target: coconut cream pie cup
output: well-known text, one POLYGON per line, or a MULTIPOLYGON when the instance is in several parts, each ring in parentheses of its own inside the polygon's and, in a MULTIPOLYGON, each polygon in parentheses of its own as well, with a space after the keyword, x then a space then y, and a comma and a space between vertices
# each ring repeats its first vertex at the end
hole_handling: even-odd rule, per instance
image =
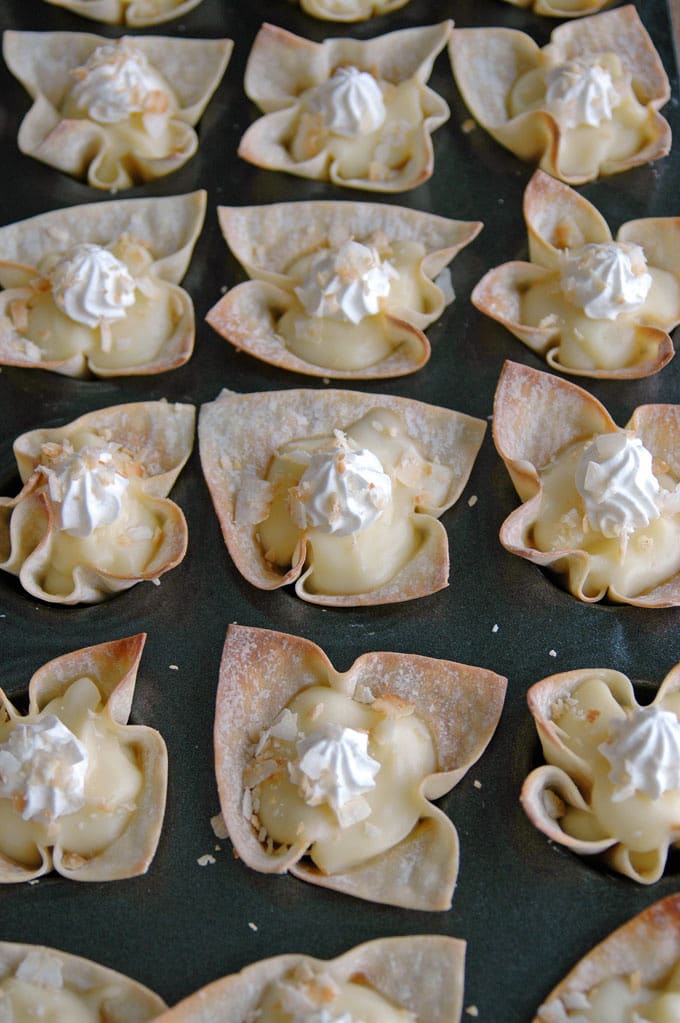
POLYGON ((680 896, 672 895, 655 903, 621 926, 585 955, 548 997, 537 1013, 533 1023, 592 1023, 599 1019, 626 1020, 643 1019, 652 1023, 663 1023, 677 1019, 680 1012, 680 896))
POLYGON ((601 404, 585 390, 552 375, 507 362, 499 379, 494 404, 493 438, 522 503, 503 523, 499 537, 505 549, 556 573, 567 589, 582 601, 603 599, 645 607, 679 606, 680 600, 680 405, 648 405, 637 408, 625 428, 618 427, 601 404))
POLYGON ((0 364, 43 369, 79 378, 92 374, 102 377, 149 374, 167 371, 185 363, 192 354, 195 332, 193 300, 178 284, 185 274, 204 219, 207 193, 201 191, 181 196, 107 201, 50 212, 0 228, 0 343, 0 364))
POLYGON ((233 45, 232 41, 145 36, 110 39, 90 34, 66 32, 22 32, 7 30, 3 38, 3 54, 8 67, 35 101, 19 128, 18 143, 20 151, 101 189, 116 191, 166 175, 184 165, 197 151, 198 137, 194 129, 226 69, 233 45))
POLYGON ((229 552, 242 576, 260 589, 275 589, 294 582, 297 595, 312 603, 340 606, 372 605, 406 600, 436 592, 448 583, 448 538, 438 518, 457 501, 467 481, 485 432, 485 422, 456 412, 403 398, 341 391, 291 390, 245 394, 224 391, 215 401, 201 407, 199 437, 202 467, 229 552))
POLYGON ((666 677, 651 704, 639 706, 630 680, 622 673, 608 669, 579 669, 546 678, 529 689, 528 702, 540 737, 546 764, 532 771, 522 787, 522 804, 530 819, 548 838, 582 855, 602 855, 608 866, 642 884, 652 884, 662 876, 669 850, 680 842, 679 806, 680 802, 680 668, 678 664, 666 677))
POLYGON ((542 170, 573 186, 662 158, 671 150, 671 128, 658 111, 670 99, 670 87, 662 62, 633 5, 628 6, 561 25, 552 32, 550 44, 541 49, 523 32, 501 28, 454 30, 449 49, 453 72, 463 98, 475 120, 497 141, 523 160, 538 163, 542 170))
POLYGON ((459 1023, 462 1007, 466 942, 461 940, 437 935, 416 935, 408 937, 382 938, 359 945, 333 960, 322 960, 299 954, 286 954, 253 963, 239 973, 217 980, 175 1006, 160 1018, 159 1023, 198 1023, 210 1018, 229 1023, 242 1023, 246 1019, 256 1018, 263 1023, 276 1023, 293 1018, 303 1023, 324 1018, 335 1020, 363 1019, 399 1023, 459 1023))
POLYGON ((477 308, 503 325, 554 368, 575 375, 615 379, 633 379, 656 373, 673 358, 674 348, 669 333, 680 321, 680 217, 649 218, 623 223, 614 242, 608 226, 595 207, 574 190, 539 170, 532 176, 524 195, 524 215, 528 230, 530 262, 513 261, 489 271, 472 291, 471 300, 477 308))
POLYGON ((215 724, 215 765, 222 814, 236 853, 251 869, 276 874, 288 872, 303 880, 374 902, 424 910, 449 909, 458 871, 458 837, 448 816, 430 802, 451 790, 482 754, 498 726, 507 680, 488 670, 415 655, 380 652, 362 655, 347 672, 338 673, 318 647, 304 639, 276 632, 231 625, 228 630, 220 671, 215 724))
POLYGON ((109 24, 127 25, 132 28, 148 27, 182 17, 199 5, 202 0, 45 0, 55 6, 62 7, 88 19, 109 24))
POLYGON ((559 18, 575 18, 594 14, 603 9, 612 0, 505 0, 515 6, 523 8, 531 8, 535 14, 559 18))
POLYGON ((166 1007, 164 1001, 152 991, 130 978, 90 960, 55 949, 36 945, 0 942, 0 1002, 9 1020, 19 1021, 38 1018, 83 1023, 92 1020, 106 1020, 110 1023, 143 1023, 156 1019, 166 1007))
POLYGON ((305 13, 319 19, 345 23, 362 21, 374 17, 386 15, 405 6, 408 0, 300 0, 300 6, 305 13))
POLYGON ((258 166, 365 190, 398 193, 415 187, 431 176, 434 162, 431 133, 449 118, 447 102, 426 86, 435 59, 449 38, 453 22, 447 21, 439 25, 395 31, 370 40, 328 39, 318 44, 266 23, 257 35, 247 63, 244 85, 247 95, 265 114, 244 133, 238 155, 258 166))
MULTIPOLYGON (((29 707, 23 716, 0 689, 0 884, 30 881, 52 871, 77 881, 108 881, 145 874, 155 853, 163 821, 167 781, 167 752, 162 738, 153 728, 128 724, 138 667, 146 636, 140 635, 83 649, 57 658, 36 671, 28 685, 29 707)), ((2 958, 0 954, 0 1006, 3 1002, 2 958)))
POLYGON ((0 498, 0 569, 17 576, 24 589, 34 597, 58 604, 97 603, 144 580, 157 582, 160 576, 182 562, 187 546, 187 526, 181 509, 166 497, 191 453, 193 442, 195 411, 193 406, 158 401, 116 406, 86 414, 64 427, 31 431, 16 439, 14 449, 23 488, 16 498, 0 498))
POLYGON ((382 204, 326 201, 314 201, 246 207, 218 207, 218 215, 226 243, 252 279, 231 289, 207 314, 208 323, 234 345, 266 362, 309 375, 359 379, 397 376, 416 371, 429 359, 430 345, 422 330, 439 317, 454 296, 447 264, 481 231, 482 223, 454 221, 423 212, 382 204))

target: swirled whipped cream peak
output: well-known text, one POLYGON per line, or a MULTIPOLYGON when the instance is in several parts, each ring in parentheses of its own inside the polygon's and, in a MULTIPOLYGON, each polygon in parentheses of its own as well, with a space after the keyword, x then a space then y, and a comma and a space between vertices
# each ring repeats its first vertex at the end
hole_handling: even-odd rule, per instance
POLYGON ((325 127, 333 134, 346 137, 352 137, 369 134, 379 129, 385 121, 386 109, 381 89, 374 76, 353 66, 338 66, 331 77, 325 82, 311 90, 306 99, 307 107, 321 114, 325 127))
POLYGON ((614 320, 620 315, 635 312, 644 304, 651 288, 652 281, 643 249, 634 243, 589 243, 572 253, 566 254, 562 265, 561 289, 567 299, 582 310, 588 318, 614 320))
POLYGON ((23 819, 48 822, 77 811, 84 805, 85 780, 88 764, 88 753, 81 741, 53 714, 48 714, 32 722, 18 722, 12 728, 6 741, 0 744, 0 797, 12 799, 20 809, 23 819))
POLYGON ((99 328, 125 318, 127 309, 134 304, 136 284, 126 265, 107 249, 96 244, 82 243, 66 251, 51 269, 49 276, 54 302, 61 311, 72 320, 91 328, 99 328))
POLYGON ((564 128, 574 128, 584 125, 596 127, 612 119, 614 108, 621 102, 621 97, 608 70, 594 60, 572 59, 560 64, 548 71, 546 78, 546 100, 549 107, 564 128))
POLYGON ((331 445, 313 453, 297 486, 290 490, 290 510, 292 519, 302 528, 311 527, 339 537, 352 535, 361 532, 377 520, 391 501, 392 491, 391 479, 383 470, 383 466, 375 454, 368 449, 353 450, 348 443, 344 434, 338 430, 331 445))
POLYGON ((608 538, 619 538, 625 541, 634 531, 647 526, 660 515, 659 499, 660 485, 653 471, 652 455, 643 445, 639 438, 621 431, 600 435, 584 449, 576 470, 575 483, 585 505, 586 517, 590 526, 608 538))
POLYGON ((295 293, 309 315, 359 324, 365 317, 375 315, 380 312, 380 299, 389 296, 392 281, 398 278, 398 273, 389 260, 382 260, 376 248, 351 240, 342 244, 338 250, 322 250, 312 262, 306 278, 301 285, 295 289, 295 293))
POLYGON ((110 525, 115 522, 122 510, 123 499, 129 483, 127 476, 118 471, 123 460, 116 445, 108 445, 101 448, 87 447, 75 452, 69 445, 63 445, 57 452, 43 451, 43 455, 48 454, 47 462, 37 467, 46 475, 48 495, 59 516, 59 528, 69 535, 80 538, 89 537, 98 527, 110 525))
POLYGON ((680 723, 675 714, 658 706, 652 705, 635 709, 622 718, 615 718, 609 724, 609 739, 599 746, 599 750, 612 766, 608 778, 617 788, 612 800, 618 802, 630 797, 636 792, 646 795, 651 799, 657 799, 666 792, 680 789, 680 723))
POLYGON ((381 766, 368 752, 368 733, 328 722, 319 729, 296 743, 297 759, 288 763, 288 771, 292 782, 297 785, 306 803, 310 806, 328 805, 336 815, 340 827, 346 827, 369 816, 370 808, 362 796, 375 787, 375 777, 381 766))
POLYGON ((143 51, 128 39, 124 39, 97 47, 89 57, 86 63, 71 72, 74 82, 70 91, 70 99, 93 120, 105 124, 113 124, 126 120, 133 114, 144 114, 144 125, 149 134, 158 134, 164 124, 171 105, 171 92, 165 79, 148 61, 143 51))

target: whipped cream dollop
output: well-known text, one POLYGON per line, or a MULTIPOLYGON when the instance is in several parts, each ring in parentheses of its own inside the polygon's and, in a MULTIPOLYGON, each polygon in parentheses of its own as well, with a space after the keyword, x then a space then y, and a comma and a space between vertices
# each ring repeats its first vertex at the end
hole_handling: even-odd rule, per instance
POLYGON ((307 275, 301 286, 295 288, 295 293, 309 315, 359 324, 365 317, 377 314, 380 310, 380 299, 389 296, 392 280, 398 279, 399 274, 389 260, 382 260, 376 248, 351 240, 341 245, 338 250, 325 250, 319 253, 312 262, 307 275))
POLYGON ((596 62, 579 59, 573 59, 560 64, 550 70, 546 76, 546 102, 563 127, 570 128, 586 125, 597 127, 604 122, 612 119, 614 109, 622 99, 608 70, 596 62))
POLYGON ((88 755, 86 747, 55 714, 48 714, 33 722, 20 722, 14 725, 7 740, 0 744, 0 797, 13 799, 20 805, 22 819, 48 822, 81 809, 85 800, 85 779, 88 766, 88 755))
POLYGON ((52 503, 59 513, 59 528, 69 535, 80 538, 89 537, 98 527, 110 525, 115 522, 122 510, 124 496, 129 483, 128 478, 117 471, 116 449, 105 448, 84 448, 77 452, 67 448, 63 449, 49 464, 39 466, 47 478, 47 492, 52 503))
POLYGON ((375 787, 375 776, 381 767, 379 763, 368 754, 368 734, 327 721, 320 729, 296 742, 297 760, 288 762, 288 771, 292 782, 298 786, 305 801, 310 806, 327 805, 333 810, 341 827, 346 827, 369 816, 370 808, 362 796, 375 787))
POLYGON ((297 486, 290 490, 290 509, 293 520, 302 528, 309 526, 339 537, 353 535, 365 529, 377 520, 391 501, 392 491, 391 479, 384 471, 381 463, 375 454, 368 449, 352 450, 341 431, 336 431, 333 446, 314 452, 297 486))
POLYGON ((587 519, 591 527, 609 538, 626 538, 636 530, 647 526, 660 515, 659 499, 660 485, 653 471, 652 455, 643 445, 640 439, 623 432, 613 432, 599 436, 585 448, 577 467, 575 477, 576 487, 584 502, 587 519))
POLYGON ((70 249, 55 263, 49 275, 53 299, 58 308, 71 319, 90 328, 97 328, 125 318, 127 309, 134 304, 136 284, 126 265, 107 249, 96 244, 82 243, 70 249))
POLYGON ((680 789, 680 723, 675 714, 658 706, 653 705, 633 710, 626 717, 613 719, 609 726, 609 740, 599 746, 599 750, 611 765, 609 779, 618 789, 611 799, 616 802, 622 801, 637 792, 647 795, 650 799, 657 799, 666 792, 680 789))
POLYGON ((634 243, 607 242, 603 243, 588 243, 578 250, 565 256, 562 272, 561 287, 566 298, 584 311, 589 318, 615 320, 619 315, 634 312, 644 304, 651 288, 652 280, 642 248, 634 243))
POLYGON ((70 91, 70 98, 77 107, 85 111, 91 119, 103 124, 114 124, 126 120, 133 114, 142 114, 145 128, 151 135, 157 135, 164 128, 171 103, 171 95, 168 85, 163 77, 148 61, 144 52, 127 39, 96 47, 85 64, 71 72, 74 82, 70 91))
POLYGON ((352 137, 369 134, 379 129, 385 121, 386 110, 382 92, 378 83, 372 75, 353 66, 342 66, 337 68, 328 80, 310 91, 306 99, 307 107, 321 114, 326 128, 333 134, 346 137, 352 137))

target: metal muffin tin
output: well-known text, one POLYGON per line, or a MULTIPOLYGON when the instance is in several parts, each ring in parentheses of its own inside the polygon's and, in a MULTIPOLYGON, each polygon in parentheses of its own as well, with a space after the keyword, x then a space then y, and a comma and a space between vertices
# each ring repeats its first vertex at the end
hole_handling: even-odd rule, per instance
MULTIPOLYGON (((680 856, 672 855, 662 881, 646 889, 551 844, 531 825, 518 804, 520 785, 540 753, 524 695, 533 682, 555 672, 583 666, 617 667, 651 691, 680 657, 680 611, 580 604, 537 568, 501 549, 497 528, 518 501, 488 433, 462 500, 442 518, 450 537, 450 588, 414 603, 353 610, 322 609, 301 603, 290 589, 261 593, 242 580, 225 550, 195 452, 171 494, 187 514, 190 534, 189 555, 158 587, 143 584, 98 607, 62 608, 38 604, 7 574, 0 575, 2 683, 12 698, 22 694, 34 669, 63 652, 141 631, 148 631, 132 718, 160 729, 170 749, 169 800, 160 847, 147 876, 106 884, 77 884, 55 875, 0 891, 0 939, 50 945, 97 960, 148 985, 172 1004, 206 983, 264 957, 292 950, 330 958, 371 937, 424 933, 450 934, 468 940, 465 1006, 482 1021, 528 1021, 552 987, 593 944, 637 912, 680 887, 680 856), (209 820, 219 810, 212 761, 212 728, 218 667, 227 625, 233 621, 302 635, 319 644, 342 671, 366 650, 408 651, 480 665, 509 676, 508 696, 496 735, 482 759, 441 803, 460 831, 461 868, 452 910, 430 914, 376 906, 283 877, 254 874, 234 858, 229 842, 216 839, 209 820)), ((223 290, 245 278, 220 237, 215 206, 319 198, 381 200, 377 197, 257 169, 236 157, 237 141, 257 114, 241 88, 245 64, 256 30, 266 20, 318 41, 329 36, 368 36, 454 17, 457 26, 503 25, 529 32, 542 46, 556 23, 497 0, 413 1, 395 14, 350 27, 315 21, 286 0, 245 4, 205 0, 184 18, 159 27, 157 35, 233 38, 236 44, 229 67, 200 124, 199 154, 174 175, 124 193, 120 197, 208 191, 208 216, 184 285, 194 298, 197 317, 196 350, 187 366, 155 377, 76 381, 39 371, 3 368, 0 377, 0 494, 12 495, 20 489, 11 451, 13 437, 30 428, 61 424, 95 408, 147 398, 204 403, 225 387, 240 391, 326 386, 323 381, 282 372, 236 352, 202 321, 223 290)), ((518 340, 470 306, 469 292, 488 268, 528 253, 520 202, 532 171, 480 130, 461 130, 469 116, 457 92, 446 53, 440 54, 430 83, 451 105, 451 120, 434 134, 435 168, 432 178, 414 191, 382 200, 485 224, 482 234, 452 264, 456 301, 428 332, 434 350, 429 364, 414 376, 357 385, 358 390, 405 395, 489 419, 496 382, 505 358, 546 369, 518 340)), ((1 223, 105 196, 19 153, 14 140, 30 100, 4 66, 0 69, 1 223)), ((632 217, 679 215, 680 149, 663 160, 581 188, 614 229, 632 217)), ((654 377, 628 383, 581 381, 623 425, 637 404, 679 400, 680 358, 654 377)), ((74 30, 116 36, 123 30, 94 24, 46 3, 0 0, 3 26, 28 30, 74 30)), ((671 77, 673 98, 663 111, 680 139, 678 79, 667 6, 656 0, 639 0, 637 7, 671 77)))

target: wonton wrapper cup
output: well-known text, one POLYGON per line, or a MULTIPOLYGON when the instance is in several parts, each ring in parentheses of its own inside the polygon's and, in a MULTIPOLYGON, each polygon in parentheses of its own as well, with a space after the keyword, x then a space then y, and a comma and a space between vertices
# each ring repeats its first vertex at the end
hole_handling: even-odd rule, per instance
POLYGON ((229 39, 194 39, 153 36, 138 36, 129 39, 161 74, 170 87, 179 107, 171 122, 181 136, 173 152, 165 158, 148 158, 130 153, 120 153, 114 179, 100 177, 99 168, 113 148, 106 126, 85 118, 63 118, 59 110, 66 97, 74 69, 85 64, 96 48, 111 42, 108 38, 86 33, 60 32, 21 32, 7 29, 3 38, 3 55, 10 70, 35 101, 19 128, 18 145, 20 151, 79 179, 85 179, 93 187, 115 191, 169 174, 185 164, 198 149, 198 138, 194 129, 224 73, 234 45, 229 39))
POLYGON ((670 85, 660 58, 633 5, 561 25, 552 32, 550 45, 541 50, 526 33, 504 28, 455 29, 448 49, 457 86, 472 116, 494 139, 521 159, 538 163, 543 170, 569 184, 576 185, 659 159, 670 151, 671 128, 658 111, 670 98, 670 85), (507 101, 517 80, 530 70, 543 66, 550 57, 550 65, 613 51, 631 76, 633 91, 639 103, 646 107, 648 141, 635 153, 624 159, 604 157, 597 165, 578 172, 568 172, 563 168, 568 133, 562 130, 551 112, 541 109, 529 110, 510 118, 507 101))
POLYGON ((333 960, 321 960, 305 955, 291 953, 259 961, 232 975, 213 982, 178 1004, 161 1017, 160 1023, 204 1023, 208 1020, 219 1020, 223 1023, 241 1023, 255 1012, 269 984, 280 979, 297 967, 308 967, 340 984, 359 979, 398 1007, 411 1011, 419 1023, 459 1023, 463 1000, 466 943, 462 940, 436 935, 415 935, 406 937, 381 938, 361 944, 333 960))
POLYGON ((55 6, 64 8, 83 17, 103 23, 126 25, 133 28, 148 27, 182 17, 199 5, 202 0, 45 0, 55 6))
POLYGON ((439 25, 398 30, 369 40, 331 39, 316 43, 269 24, 264 24, 255 39, 246 68, 244 86, 247 95, 265 115, 254 122, 241 139, 238 155, 257 166, 364 190, 398 192, 415 188, 431 176, 434 164, 431 133, 449 118, 449 108, 443 98, 426 86, 435 59, 449 38, 453 22, 447 21, 439 25), (352 65, 390 83, 399 84, 413 78, 417 81, 423 117, 416 146, 403 167, 389 180, 342 177, 325 148, 310 159, 299 161, 293 159, 286 146, 300 112, 299 93, 327 81, 337 67, 344 64, 352 65))
POLYGON ((404 7, 409 0, 300 0, 300 6, 305 13, 323 20, 348 23, 366 20, 372 17, 382 16, 404 7))
MULTIPOLYGON (((115 725, 115 732, 121 745, 132 748, 142 776, 142 787, 136 799, 137 804, 125 829, 110 845, 86 858, 71 854, 57 842, 53 847, 38 847, 42 863, 35 868, 23 865, 0 854, 0 883, 15 883, 33 880, 54 870, 63 876, 78 881, 109 881, 138 876, 147 871, 156 851, 164 817, 167 782, 167 751, 163 739, 155 729, 141 725, 128 725, 139 663, 147 634, 142 633, 135 636, 89 647, 58 657, 38 669, 29 682, 29 715, 35 715, 47 704, 64 693, 72 683, 84 677, 91 679, 100 692, 105 713, 115 725)), ((0 719, 23 718, 0 689, 0 719)))
MULTIPOLYGON (((634 324, 637 343, 637 356, 634 362, 615 368, 580 368, 561 363, 559 354, 560 326, 533 326, 523 323, 520 316, 522 296, 534 283, 541 285, 561 277, 561 259, 568 249, 571 254, 590 243, 606 243, 612 240, 609 228, 597 209, 573 189, 539 170, 531 178, 524 195, 524 215, 528 231, 531 262, 514 261, 490 270, 474 288, 470 299, 480 311, 499 322, 536 353, 543 356, 552 368, 574 375, 608 379, 635 379, 651 375, 662 369, 674 355, 673 343, 668 333, 680 322, 680 286, 677 293, 673 316, 664 325, 665 329, 647 324, 641 311, 629 313, 613 321, 600 321, 615 326, 618 321, 634 324)), ((635 243, 643 248, 649 266, 669 272, 680 282, 680 217, 640 219, 623 224, 617 235, 617 242, 635 243)))
POLYGON ((202 468, 228 550, 239 572, 255 587, 270 591, 294 582, 297 595, 310 603, 337 606, 359 606, 391 603, 428 595, 448 585, 448 534, 437 518, 457 501, 468 479, 484 435, 486 424, 462 413, 395 396, 364 394, 330 389, 326 390, 295 390, 241 394, 224 390, 215 401, 202 406, 199 418, 199 440, 202 468), (424 536, 420 547, 392 579, 378 589, 350 594, 327 594, 309 591, 305 584, 312 567, 304 569, 307 543, 303 533, 290 569, 280 569, 267 562, 256 534, 258 524, 266 516, 265 477, 271 458, 287 442, 305 438, 332 435, 335 429, 345 429, 372 409, 386 408, 402 418, 409 438, 419 444, 425 457, 456 468, 457 474, 441 507, 422 506, 411 514, 424 536))
MULTIPOLYGON (((13 976, 27 959, 36 957, 44 961, 48 968, 57 961, 59 965, 64 988, 86 997, 88 1007, 92 1007, 99 1017, 107 1023, 143 1023, 156 1019, 167 1007, 165 1002, 151 990, 131 978, 91 960, 50 947, 1 941, 0 946, 0 983, 5 979, 13 976), (94 999, 96 990, 101 988, 101 997, 94 999)), ((50 985, 45 985, 47 994, 50 990, 50 985)))
MULTIPOLYGON (((600 402, 583 389, 558 377, 507 361, 500 376, 494 403, 493 435, 497 450, 503 460, 522 503, 503 523, 499 534, 502 545, 510 552, 557 573, 568 573, 567 589, 580 600, 589 602, 601 599, 605 594, 590 596, 583 592, 592 555, 581 549, 539 550, 531 544, 530 533, 540 508, 542 488, 538 472, 560 452, 576 442, 601 434, 618 431, 618 427, 600 402)), ((643 405, 636 409, 625 429, 639 438, 655 459, 667 465, 670 472, 680 480, 680 405, 643 405)), ((623 597, 610 585, 606 594, 609 600, 641 607, 668 607, 680 605, 680 573, 641 594, 623 597)))
POLYGON ((613 977, 630 977, 635 984, 638 976, 643 986, 659 984, 669 974, 680 958, 680 895, 675 894, 655 903, 618 928, 586 954, 553 990, 539 1009, 533 1023, 562 1023, 566 1018, 566 1005, 613 977))
POLYGON ((606 6, 612 0, 569 0, 565 3, 558 0, 505 0, 515 6, 523 8, 532 7, 535 14, 559 18, 575 18, 594 14, 606 6))
POLYGON ((237 854, 250 868, 266 873, 290 873, 303 880, 370 901, 407 908, 436 911, 449 909, 458 871, 458 839, 454 825, 444 813, 429 802, 450 791, 484 752, 500 719, 507 679, 484 669, 416 655, 381 652, 363 654, 346 673, 337 673, 322 650, 306 639, 272 631, 231 625, 228 630, 220 670, 215 723, 215 764, 222 814, 237 854), (428 727, 433 740, 438 771, 422 780, 421 817, 410 834, 395 846, 344 872, 327 876, 304 858, 308 843, 304 841, 277 853, 267 853, 243 812, 243 771, 251 758, 253 738, 272 725, 278 714, 300 690, 314 684, 326 685, 349 696, 367 685, 375 699, 388 693, 414 704, 414 712, 428 727))
POLYGON ((151 361, 123 363, 115 367, 98 363, 97 352, 80 352, 66 359, 33 359, 12 351, 10 344, 0 347, 0 364, 49 370, 68 376, 81 377, 91 374, 101 377, 154 374, 177 368, 189 359, 193 351, 195 328, 193 304, 190 296, 178 286, 187 271, 193 250, 203 224, 207 198, 205 190, 180 196, 106 201, 49 212, 0 228, 0 286, 6 290, 0 293, 0 316, 12 305, 14 289, 24 289, 39 276, 36 267, 47 256, 64 252, 83 242, 107 247, 126 235, 143 244, 154 259, 142 276, 152 277, 171 286, 172 294, 181 311, 176 327, 151 361))
POLYGON ((62 604, 97 603, 142 581, 154 581, 183 560, 187 546, 187 525, 181 509, 167 497, 192 450, 196 409, 192 405, 172 404, 162 400, 114 406, 86 414, 63 427, 34 430, 19 436, 14 443, 14 451, 23 486, 16 498, 0 498, 0 568, 17 576, 26 592, 45 601, 62 604), (122 446, 148 474, 136 482, 147 506, 153 509, 162 524, 162 539, 145 570, 136 576, 116 574, 92 564, 79 564, 73 569, 74 587, 70 594, 55 594, 45 591, 40 581, 50 562, 52 545, 58 532, 54 511, 46 495, 35 491, 44 483, 44 473, 37 471, 42 444, 68 441, 82 431, 90 431, 122 446))
MULTIPOLYGON (((314 201, 245 207, 218 207, 219 222, 227 245, 252 279, 231 289, 207 314, 207 322, 233 345, 268 363, 309 375, 342 379, 369 379, 398 376, 417 371, 429 359, 430 345, 422 330, 441 316, 447 303, 444 294, 433 281, 463 247, 471 242, 481 230, 482 223, 455 221, 431 214, 385 204, 324 201, 314 201), (351 240, 363 241, 376 232, 384 233, 388 243, 409 241, 420 242, 426 251, 420 262, 419 283, 427 298, 427 313, 390 302, 390 311, 383 314, 383 331, 396 348, 386 357, 363 369, 335 369, 316 365, 292 353, 273 325, 283 309, 300 305, 292 292, 297 280, 286 274, 286 268, 299 257, 329 244, 334 249, 351 240)), ((353 328, 360 336, 362 323, 353 328)))
MULTIPOLYGON (((552 841, 582 856, 600 855, 611 868, 641 884, 653 884, 662 876, 670 846, 680 841, 680 827, 670 828, 666 841, 655 848, 638 853, 617 837, 606 833, 606 826, 598 821, 597 807, 591 807, 589 802, 594 782, 594 770, 586 758, 579 754, 576 742, 571 745, 564 741, 558 725, 552 720, 551 709, 559 699, 568 700, 584 681, 597 678, 609 689, 615 703, 624 710, 637 709, 638 705, 631 681, 620 672, 608 669, 576 669, 546 678, 532 686, 527 695, 529 707, 534 719, 547 763, 533 770, 522 786, 521 803, 531 822, 552 841), (603 835, 598 839, 580 839, 566 832, 550 809, 554 794, 565 804, 592 816, 603 835)), ((680 688, 680 664, 666 676, 653 701, 653 705, 663 707, 665 697, 675 697, 675 706, 680 688)), ((671 713, 678 713, 672 706, 671 713)))

